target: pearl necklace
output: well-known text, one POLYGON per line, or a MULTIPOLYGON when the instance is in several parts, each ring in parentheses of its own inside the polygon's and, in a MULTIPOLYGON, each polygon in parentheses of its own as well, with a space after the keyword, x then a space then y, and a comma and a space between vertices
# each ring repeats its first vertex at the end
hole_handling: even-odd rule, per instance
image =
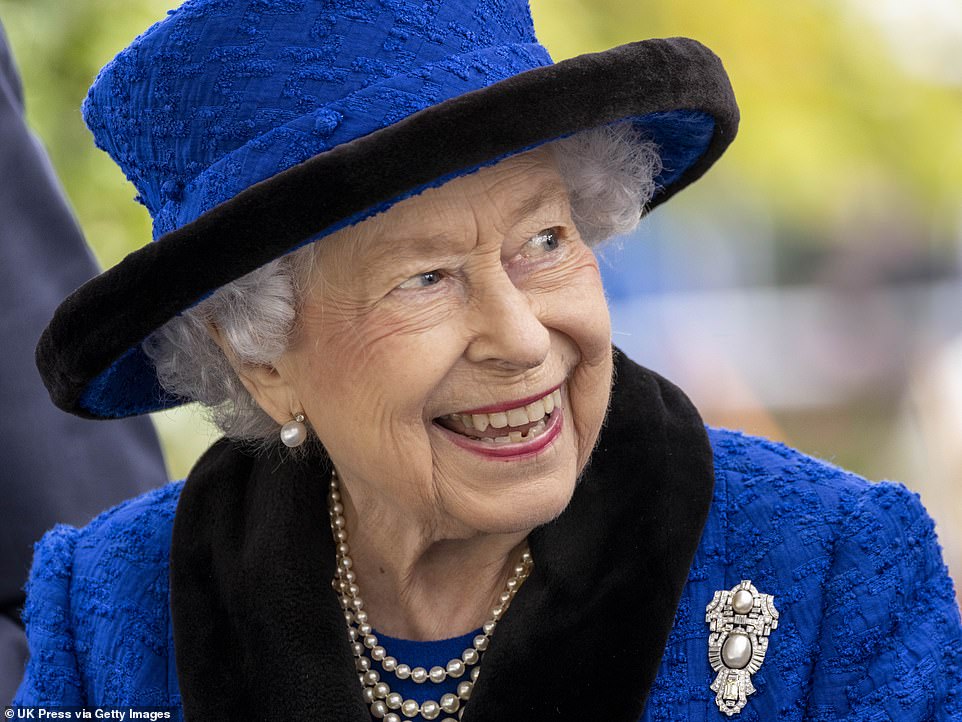
MULTIPOLYGON (((419 666, 412 668, 389 655, 373 633, 368 615, 364 608, 351 558, 336 471, 333 470, 330 484, 329 505, 332 532, 336 543, 336 576, 332 581, 333 589, 339 593, 364 699, 369 706, 373 717, 389 722, 403 722, 420 714, 425 720, 434 720, 443 712, 453 716, 456 712, 460 720, 480 672, 480 662, 498 622, 533 567, 533 559, 526 547, 489 618, 482 627, 482 633, 474 637, 471 647, 465 649, 460 658, 451 659, 444 667, 436 666, 428 670, 419 666), (400 694, 393 691, 371 664, 375 661, 379 663, 383 671, 404 680, 409 678, 419 685, 429 680, 438 685, 448 678, 459 679, 472 667, 469 680, 458 683, 457 694, 445 693, 439 701, 428 700, 420 704, 412 699, 404 700, 400 694)), ((455 717, 447 716, 440 722, 456 722, 455 717)))

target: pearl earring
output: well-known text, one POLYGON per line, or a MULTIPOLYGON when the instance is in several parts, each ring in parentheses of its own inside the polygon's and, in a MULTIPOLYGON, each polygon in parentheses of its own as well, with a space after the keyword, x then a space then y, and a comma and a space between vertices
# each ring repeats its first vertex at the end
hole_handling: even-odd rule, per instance
POLYGON ((305 417, 302 413, 297 413, 293 420, 286 423, 281 427, 280 434, 280 439, 286 446, 291 448, 299 446, 304 443, 307 437, 307 429, 304 423, 305 417))

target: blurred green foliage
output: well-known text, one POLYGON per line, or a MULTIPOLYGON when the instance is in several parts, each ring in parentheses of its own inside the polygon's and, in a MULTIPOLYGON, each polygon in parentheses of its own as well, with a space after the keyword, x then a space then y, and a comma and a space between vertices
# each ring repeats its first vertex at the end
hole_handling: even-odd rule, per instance
MULTIPOLYGON (((878 26, 847 0, 813 0, 801 3, 778 3, 765 0, 672 0, 668 2, 627 3, 620 0, 531 0, 536 29, 556 60, 649 37, 689 36, 705 43, 722 58, 731 78, 742 113, 741 133, 713 178, 706 178, 705 185, 724 182, 748 184, 750 190, 763 196, 781 225, 801 226, 812 244, 832 238, 825 230, 846 212, 853 199, 881 204, 900 203, 902 211, 923 219, 936 239, 955 237, 962 205, 962 89, 911 75, 901 66, 878 26)), ((885 207, 869 210, 885 215, 885 207)))
MULTIPOLYGON (((846 0, 812 0, 802 3, 777 3, 766 0, 677 0, 641 3, 618 0, 531 0, 539 36, 557 60, 648 37, 682 35, 700 39, 722 57, 731 76, 742 111, 741 135, 717 169, 678 200, 679 206, 727 203, 736 193, 763 198, 781 238, 819 246, 839 241, 829 230, 854 209, 884 219, 896 205, 900 214, 919 219, 934 246, 956 237, 962 205, 962 93, 958 87, 911 75, 897 60, 881 33, 846 0)), ((80 118, 79 107, 97 71, 130 41, 180 2, 163 0, 0 0, 0 14, 23 75, 28 121, 44 141, 98 260, 107 268, 150 239, 150 220, 144 208, 132 201, 135 191, 108 157, 96 149, 80 118)), ((213 436, 189 411, 156 416, 174 478, 183 475, 213 436)))

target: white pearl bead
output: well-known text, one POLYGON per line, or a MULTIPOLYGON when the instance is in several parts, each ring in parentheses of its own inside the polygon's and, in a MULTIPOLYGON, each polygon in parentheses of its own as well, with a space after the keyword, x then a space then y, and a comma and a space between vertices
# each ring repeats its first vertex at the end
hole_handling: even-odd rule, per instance
POLYGON ((403 700, 402 694, 395 692, 390 692, 385 699, 385 702, 390 709, 397 709, 401 707, 403 700))
POLYGON ((370 669, 370 661, 367 657, 361 656, 363 657, 358 657, 355 661, 357 671, 364 673, 370 669))
POLYGON ((442 695, 440 702, 440 706, 443 711, 449 713, 455 713, 460 707, 460 701, 456 695, 449 693, 442 695))
POLYGON ((422 667, 416 667, 411 670, 411 678, 415 683, 420 684, 425 682, 428 678, 428 672, 422 667))
POLYGON ((403 663, 398 665, 395 671, 395 675, 402 680, 406 679, 410 677, 412 671, 409 665, 403 663))
POLYGON ((752 610, 754 602, 754 598, 751 592, 745 589, 740 589, 733 595, 731 603, 734 611, 740 614, 746 614, 752 610))
POLYGON ((474 637, 473 646, 479 651, 485 651, 488 647, 488 638, 483 635, 478 635, 474 637))
POLYGON ((280 439, 287 447, 291 448, 299 446, 304 443, 307 437, 307 430, 303 420, 304 416, 299 414, 295 420, 287 422, 281 427, 280 434, 280 439))
POLYGON ((370 705, 375 701, 374 691, 371 687, 367 687, 362 690, 362 695, 365 702, 370 705))
POLYGON ((489 621, 484 623, 482 627, 483 632, 487 635, 490 635, 494 630, 496 626, 496 622, 492 621, 489 621))
POLYGON ((375 670, 370 670, 364 673, 364 681, 366 685, 373 686, 380 681, 379 673, 375 670))
POLYGON ((751 641, 747 635, 740 633, 732 633, 725 642, 722 648, 721 653, 722 660, 726 666, 732 669, 741 669, 747 666, 752 658, 753 651, 751 641))
POLYGON ((387 656, 380 662, 384 670, 390 672, 394 672, 397 668, 398 664, 396 658, 391 656, 387 656))
POLYGON ((389 686, 384 682, 378 682, 374 687, 374 696, 379 699, 384 699, 391 691, 389 686))
POLYGON ((457 689, 457 693, 459 698, 466 701, 470 699, 473 688, 473 682, 464 681, 459 683, 457 689))
POLYGON ((382 661, 386 655, 386 651, 384 647, 378 645, 372 648, 370 654, 371 658, 376 661, 382 661))
POLYGON ((431 700, 427 700, 421 706, 421 715, 427 720, 435 720, 439 715, 441 710, 439 704, 431 700))
POLYGON ((448 675, 454 678, 459 678, 465 673, 465 665, 463 661, 459 659, 452 659, 447 663, 446 671, 448 675))
POLYGON ((374 717, 379 719, 384 718, 387 713, 387 708, 383 701, 378 700, 371 704, 371 713, 374 717))
POLYGON ((472 670, 471 674, 471 678, 472 682, 476 682, 479 676, 480 672, 480 667, 476 667, 472 670))
POLYGON ((388 713, 384 718, 384 722, 401 722, 401 718, 397 714, 393 713, 388 713))
POLYGON ((436 684, 443 682, 446 677, 446 669, 439 666, 433 666, 429 672, 429 677, 432 682, 436 684))
POLYGON ((420 706, 414 699, 408 699, 403 702, 401 708, 403 714, 407 717, 414 717, 418 713, 420 706))
POLYGON ((477 650, 473 648, 468 648, 463 651, 462 656, 463 661, 467 665, 473 665, 477 663, 479 659, 479 655, 477 650))

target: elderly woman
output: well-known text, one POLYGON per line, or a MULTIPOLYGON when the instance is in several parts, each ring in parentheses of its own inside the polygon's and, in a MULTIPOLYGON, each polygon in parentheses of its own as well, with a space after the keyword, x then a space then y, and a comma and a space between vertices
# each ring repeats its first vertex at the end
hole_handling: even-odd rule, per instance
POLYGON ((651 40, 553 64, 535 38, 522 0, 458 2, 192 0, 146 32, 101 72, 84 107, 88 126, 137 187, 154 220, 155 241, 67 298, 41 340, 37 358, 55 402, 70 412, 96 418, 129 416, 196 400, 208 406, 225 433, 186 478, 109 510, 84 529, 56 526, 37 546, 25 613, 32 653, 16 704, 158 706, 191 720, 596 720, 947 719, 962 716, 962 630, 931 522, 915 495, 895 483, 872 484, 772 442, 705 427, 682 391, 613 350, 604 294, 592 248, 703 174, 732 140, 739 116, 718 58, 692 40, 651 40))

